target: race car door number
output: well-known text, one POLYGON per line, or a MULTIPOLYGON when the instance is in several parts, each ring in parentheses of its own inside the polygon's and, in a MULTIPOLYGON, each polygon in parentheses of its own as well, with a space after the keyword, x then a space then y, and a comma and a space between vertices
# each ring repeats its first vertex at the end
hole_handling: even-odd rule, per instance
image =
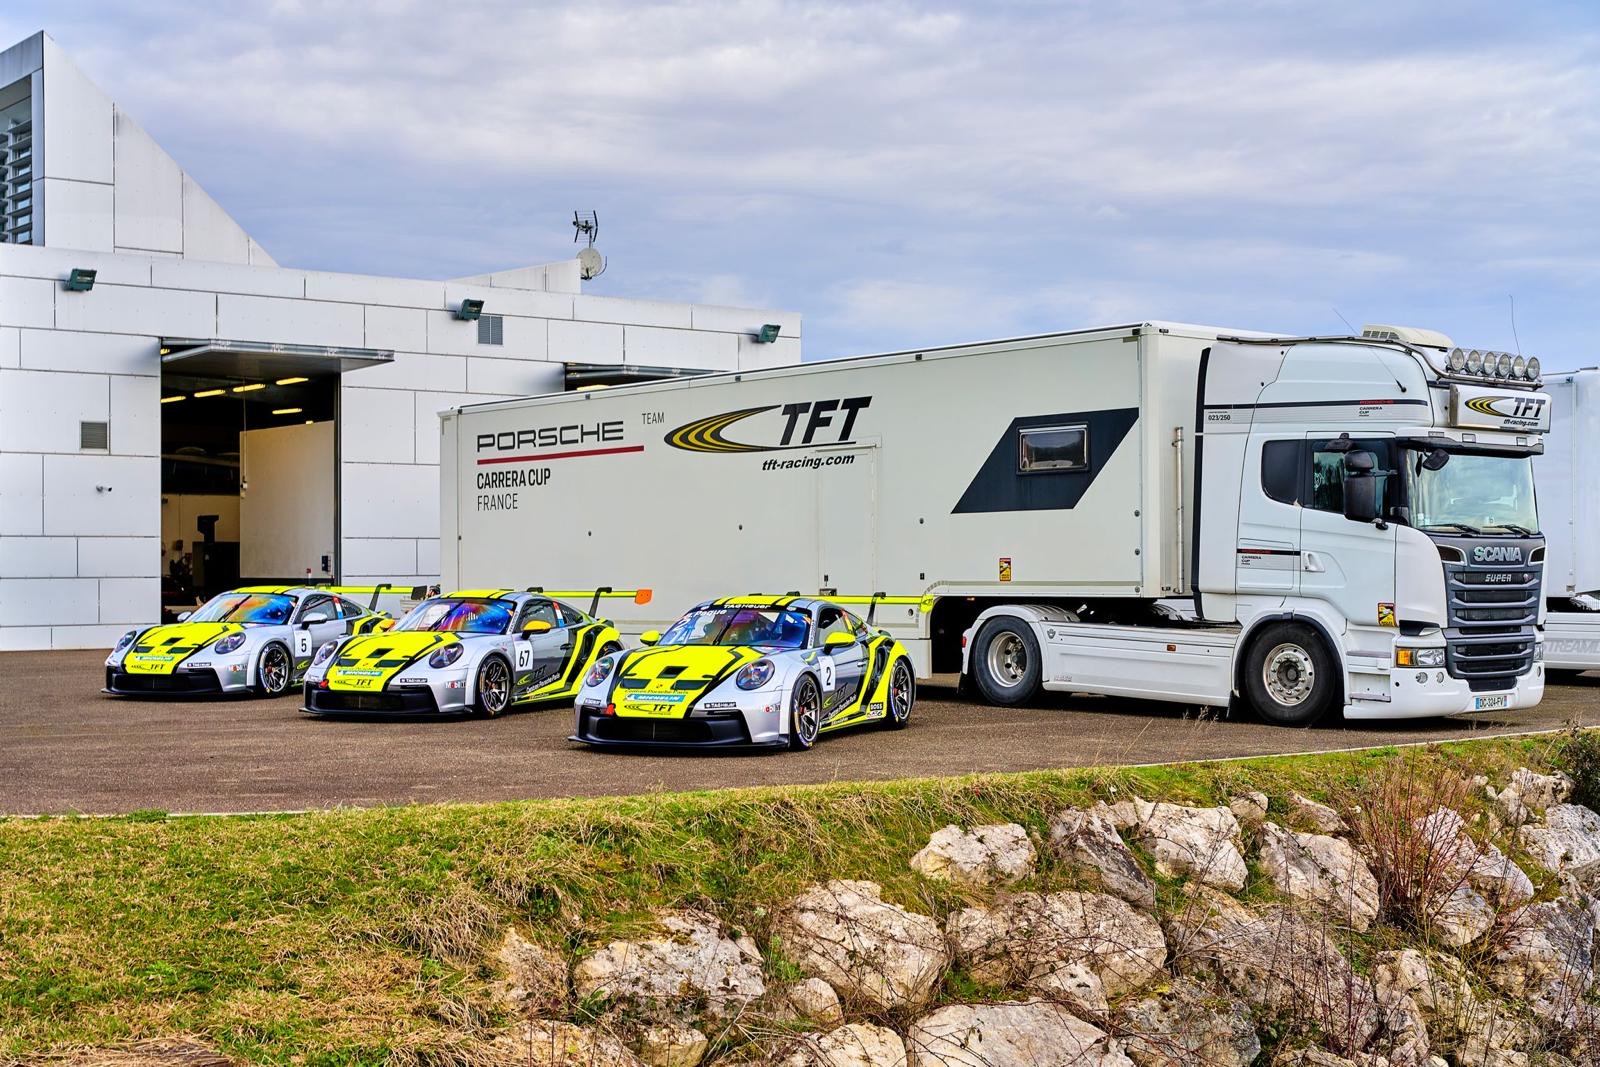
POLYGON ((307 630, 301 630, 296 633, 296 654, 301 656, 309 654, 311 650, 311 633, 307 630))
POLYGON ((531 647, 526 644, 523 644, 518 647, 517 654, 517 670, 523 670, 527 668, 531 665, 532 653, 531 647))
POLYGON ((824 656, 820 659, 819 666, 822 690, 826 693, 832 692, 835 688, 835 664, 831 657, 824 656))

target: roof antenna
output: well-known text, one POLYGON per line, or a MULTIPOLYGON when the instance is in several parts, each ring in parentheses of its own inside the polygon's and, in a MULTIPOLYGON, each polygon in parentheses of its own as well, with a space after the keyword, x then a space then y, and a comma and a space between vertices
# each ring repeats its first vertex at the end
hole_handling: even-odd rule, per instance
POLYGON ((1359 333, 1352 324, 1342 314, 1336 307, 1332 308, 1336 316, 1340 318, 1350 332, 1350 336, 1355 336, 1359 333))
POLYGON ((1522 355, 1520 348, 1520 340, 1517 335, 1515 316, 1514 294, 1508 294, 1508 300, 1510 308, 1510 317, 1514 340, 1517 347, 1517 351, 1518 357, 1522 355))

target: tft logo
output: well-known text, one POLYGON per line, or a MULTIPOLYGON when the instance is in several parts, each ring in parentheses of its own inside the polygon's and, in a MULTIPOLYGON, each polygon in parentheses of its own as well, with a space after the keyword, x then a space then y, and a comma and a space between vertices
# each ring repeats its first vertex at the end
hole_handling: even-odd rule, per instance
POLYGON ((871 395, 845 398, 829 398, 732 410, 696 420, 677 428, 666 435, 665 442, 676 448, 701 453, 744 453, 806 448, 850 443, 859 415, 871 405, 871 395), (777 412, 777 419, 760 420, 766 425, 766 432, 777 437, 776 443, 757 443, 731 439, 725 434, 734 424, 773 412, 777 412))

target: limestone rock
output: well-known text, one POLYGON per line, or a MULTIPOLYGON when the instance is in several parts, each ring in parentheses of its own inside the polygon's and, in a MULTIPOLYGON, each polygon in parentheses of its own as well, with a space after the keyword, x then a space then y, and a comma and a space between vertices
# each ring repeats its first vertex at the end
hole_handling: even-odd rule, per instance
POLYGON ((864 881, 836 880, 804 890, 775 920, 774 932, 786 955, 807 974, 828 981, 844 1000, 879 1010, 921 1007, 928 1000, 948 964, 948 950, 938 921, 883 901, 879 885, 864 881))
POLYGON ((1459 813, 1449 808, 1439 808, 1419 821, 1417 829, 1433 855, 1445 882, 1464 877, 1467 884, 1478 891, 1492 906, 1503 907, 1524 902, 1534 897, 1534 887, 1529 877, 1491 842, 1477 843, 1465 833, 1465 821, 1459 813))
POLYGON ((639 1059, 650 1067, 697 1067, 705 1057, 709 1047, 709 1040, 699 1029, 678 1024, 662 1023, 647 1025, 640 1030, 632 1044, 639 1059))
POLYGON ((1235 891, 1243 888, 1248 872, 1239 844, 1240 827, 1237 819, 1227 807, 1199 808, 1134 800, 1133 806, 1138 818, 1132 828, 1135 836, 1154 856, 1158 871, 1167 876, 1186 875, 1213 887, 1235 891))
POLYGON ((1063 1006, 1077 1015, 1088 1017, 1102 1017, 1109 1009, 1103 984, 1097 974, 1085 964, 1070 962, 1052 967, 1030 978, 1026 984, 1029 991, 1063 1006))
POLYGON ((1544 825, 1526 825, 1518 831, 1519 842, 1535 862, 1551 872, 1570 875, 1581 884, 1590 887, 1600 886, 1600 815, 1581 805, 1569 804, 1555 804, 1546 809, 1544 825))
POLYGON ((1134 1067, 1119 1045, 1098 1027, 1077 1018, 1058 1005, 1037 1001, 995 1004, 946 1006, 917 1019, 906 1037, 910 1067, 1134 1067))
POLYGON ((1242 826, 1254 829, 1259 826, 1267 819, 1270 801, 1266 794, 1256 791, 1247 791, 1229 800, 1228 806, 1242 826))
POLYGON ((1272 907, 1258 914, 1228 896, 1202 886, 1186 886, 1187 900, 1168 920, 1166 927, 1176 966, 1186 973, 1215 973, 1240 997, 1260 1011, 1324 1030, 1340 1052, 1364 1048, 1379 1029, 1380 1015, 1371 983, 1356 973, 1340 950, 1334 932, 1287 907, 1272 907))
POLYGON ((1125 1051, 1138 1067, 1250 1067, 1262 1050, 1251 1014, 1245 1005, 1230 997, 1214 995, 1196 981, 1180 978, 1161 997, 1150 997, 1124 1007, 1121 1012, 1125 1051))
POLYGON ((1268 821, 1259 830, 1259 856, 1262 868, 1279 892, 1295 900, 1316 904, 1329 910, 1357 931, 1368 930, 1378 914, 1379 892, 1376 880, 1368 867, 1348 842, 1331 836, 1293 832, 1268 821))
POLYGON ((1095 872, 1104 891, 1144 909, 1153 909, 1155 905, 1155 885, 1120 836, 1116 827, 1103 810, 1083 811, 1069 809, 1059 813, 1052 819, 1050 827, 1050 847, 1057 856, 1066 861, 1095 872))
POLYGON ((496 953, 495 959, 506 972, 506 979, 495 985, 492 991, 495 999, 510 1009, 524 1014, 541 1015, 555 1014, 564 1010, 568 997, 568 970, 566 961, 560 954, 546 947, 530 941, 514 929, 509 929, 496 953))
POLYGON ((1325 1050, 1316 1048, 1306 1048, 1285 1053, 1281 1053, 1275 1058, 1273 1067, 1358 1067, 1356 1061, 1339 1056, 1325 1050))
MULTIPOLYGON (((39 1064, 48 1063, 61 1067, 233 1067, 237 1061, 217 1050, 195 1041, 179 1038, 159 1038, 139 1042, 127 1047, 112 1048, 98 1047, 79 1050, 67 1055, 32 1061, 39 1064)), ((25 1061, 17 1060, 19 1067, 25 1061)))
POLYGON ((1312 800, 1298 793, 1291 793, 1289 800, 1291 817, 1321 834, 1330 835, 1349 833, 1349 827, 1343 817, 1331 807, 1312 800))
POLYGON ((1050 894, 1022 893, 990 907, 972 907, 955 912, 946 923, 951 945, 977 981, 1005 987, 1024 985, 1054 992, 1075 988, 1070 966, 1085 966, 1099 979, 1103 997, 1115 997, 1147 986, 1161 976, 1168 950, 1158 922, 1119 899, 1103 894, 1065 891, 1050 894))
POLYGON ((726 935, 716 917, 692 910, 660 913, 654 921, 661 932, 639 940, 617 940, 579 962, 572 976, 578 997, 598 996, 628 1003, 647 1014, 661 1016, 694 1012, 721 1019, 733 1015, 765 992, 759 951, 748 936, 735 940, 726 935))
POLYGON ((1520 825, 1529 821, 1535 814, 1543 812, 1553 805, 1565 803, 1572 795, 1574 783, 1566 774, 1540 774, 1527 768, 1520 768, 1510 776, 1508 784, 1498 791, 1486 786, 1486 793, 1504 819, 1511 824, 1520 825))
POLYGON ((978 826, 968 833, 953 824, 934 832, 926 846, 911 858, 911 867, 929 878, 979 888, 999 884, 1012 884, 1033 873, 1036 857, 1035 850, 1024 827, 1015 823, 978 826))
POLYGON ((1558 900, 1528 905, 1505 917, 1500 942, 1487 978, 1494 988, 1515 1000, 1531 1004, 1544 999, 1558 1004, 1582 999, 1595 984, 1597 930, 1592 912, 1574 901, 1558 900))
POLYGON ((892 1029, 863 1023, 854 1023, 823 1033, 807 1034, 797 1040, 797 1046, 781 1063, 781 1067, 907 1067, 906 1043, 892 1029))
POLYGON ((825 1025, 835 1025, 844 1021, 842 1008, 837 992, 826 982, 819 978, 808 978, 791 984, 783 989, 781 997, 790 1017, 810 1020, 825 1025))
POLYGON ((500 1067, 642 1067, 641 1062, 621 1041, 611 1035, 565 1022, 534 1019, 498 1036, 485 1048, 486 1056, 477 1062, 488 1062, 500 1067))
POLYGON ((1430 919, 1433 935, 1450 948, 1462 948, 1483 937, 1493 928, 1497 915, 1495 907, 1469 884, 1460 884, 1453 888, 1444 899, 1432 905, 1430 919))

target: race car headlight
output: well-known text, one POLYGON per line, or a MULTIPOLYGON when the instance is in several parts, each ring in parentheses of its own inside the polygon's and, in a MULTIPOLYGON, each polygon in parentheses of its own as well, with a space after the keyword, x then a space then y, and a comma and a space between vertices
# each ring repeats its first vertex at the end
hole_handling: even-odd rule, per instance
POLYGON ((606 656, 602 658, 595 663, 586 677, 585 684, 591 687, 600 685, 608 678, 614 668, 615 664, 613 657, 606 656))
POLYGON ((338 645, 338 641, 328 641, 319 647, 314 659, 313 664, 319 666, 327 662, 333 657, 338 645))
POLYGON ((438 648, 429 655, 428 660, 429 666, 436 669, 446 668, 460 659, 464 651, 464 647, 459 643, 451 643, 438 648))
POLYGON ((237 632, 224 637, 214 644, 213 649, 216 653, 225 654, 237 650, 245 643, 245 633, 237 632))
POLYGON ((139 632, 138 630, 130 630, 121 636, 118 640, 113 651, 121 651, 133 643, 139 632))
POLYGON ((773 676, 775 667, 772 661, 763 659, 749 664, 739 670, 735 677, 736 685, 743 690, 753 690, 758 689, 767 684, 773 676))

